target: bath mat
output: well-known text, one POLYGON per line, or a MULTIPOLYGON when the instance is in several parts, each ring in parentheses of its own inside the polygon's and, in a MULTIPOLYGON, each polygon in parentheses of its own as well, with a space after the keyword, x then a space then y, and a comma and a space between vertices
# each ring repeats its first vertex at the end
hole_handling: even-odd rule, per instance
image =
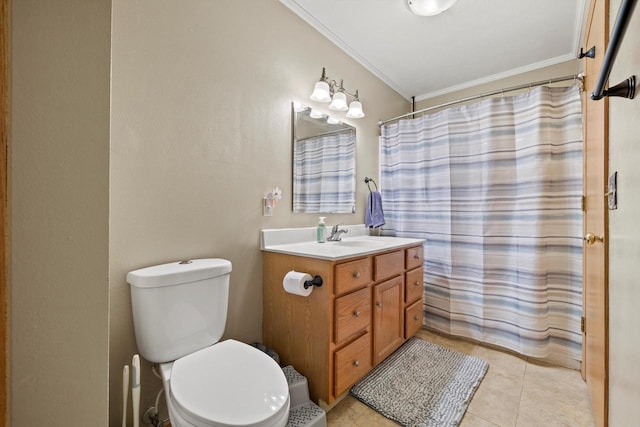
POLYGON ((351 388, 351 394, 364 403, 386 417, 404 426, 429 427, 457 426, 462 418, 470 401, 487 371, 488 363, 481 359, 463 354, 416 338, 412 338, 351 388))

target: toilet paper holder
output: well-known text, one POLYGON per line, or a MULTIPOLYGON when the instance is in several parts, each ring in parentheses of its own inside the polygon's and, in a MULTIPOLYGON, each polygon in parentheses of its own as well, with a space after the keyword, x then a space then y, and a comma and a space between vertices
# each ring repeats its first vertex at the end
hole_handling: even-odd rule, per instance
POLYGON ((305 289, 307 289, 312 286, 321 287, 323 283, 323 280, 321 276, 317 275, 316 274, 313 278, 313 279, 305 281, 303 285, 305 289))

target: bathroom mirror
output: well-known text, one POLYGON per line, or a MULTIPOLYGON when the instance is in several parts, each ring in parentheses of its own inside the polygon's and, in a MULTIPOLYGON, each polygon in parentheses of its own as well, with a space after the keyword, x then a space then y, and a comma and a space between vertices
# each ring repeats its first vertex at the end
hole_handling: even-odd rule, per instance
POLYGON ((319 112, 305 105, 292 102, 293 144, 293 213, 355 213, 355 173, 356 129, 340 120, 319 112))

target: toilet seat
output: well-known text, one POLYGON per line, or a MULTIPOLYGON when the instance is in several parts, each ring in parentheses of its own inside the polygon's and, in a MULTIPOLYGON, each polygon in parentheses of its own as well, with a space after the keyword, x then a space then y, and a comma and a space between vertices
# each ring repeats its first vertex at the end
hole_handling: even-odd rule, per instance
POLYGON ((246 426, 257 427, 270 426, 284 418, 285 424, 289 409, 289 391, 285 376, 276 362, 267 355, 251 346, 234 340, 226 340, 186 356, 175 361, 172 368, 170 381, 171 399, 177 412, 192 424, 198 426, 246 426))

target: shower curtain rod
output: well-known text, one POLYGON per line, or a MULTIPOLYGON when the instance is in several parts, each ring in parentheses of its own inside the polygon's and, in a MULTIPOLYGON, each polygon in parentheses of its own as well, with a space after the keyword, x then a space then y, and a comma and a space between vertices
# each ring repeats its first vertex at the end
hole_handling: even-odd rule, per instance
POLYGON ((591 95, 591 100, 599 100, 607 96, 615 96, 633 99, 635 94, 636 78, 634 74, 624 81, 608 89, 604 88, 608 81, 611 70, 630 20, 637 0, 624 0, 620 6, 618 14, 606 51, 601 70, 594 89, 591 95))
POLYGON ((496 95, 518 90, 530 88, 547 84, 550 84, 564 81, 575 80, 583 81, 583 74, 577 74, 551 79, 549 79, 532 83, 515 86, 503 89, 485 93, 445 103, 404 114, 387 120, 378 122, 378 126, 381 126, 387 123, 395 121, 411 115, 419 114, 449 106, 482 98, 496 95))

